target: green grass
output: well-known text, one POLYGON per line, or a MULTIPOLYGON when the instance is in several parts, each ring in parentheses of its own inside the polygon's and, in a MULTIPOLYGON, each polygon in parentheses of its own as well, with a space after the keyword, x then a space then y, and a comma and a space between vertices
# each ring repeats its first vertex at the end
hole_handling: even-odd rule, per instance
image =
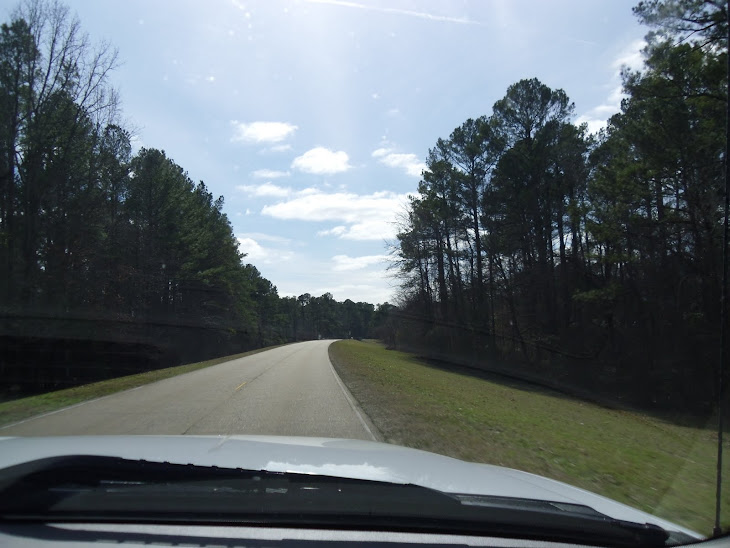
POLYGON ((97 398, 194 371, 235 359, 258 353, 276 347, 268 347, 247 352, 184 365, 121 377, 28 397, 0 403, 0 426, 11 424, 24 419, 97 398))
MULTIPOLYGON (((330 355, 338 373, 387 441, 472 461, 507 466, 560 480, 606 496, 680 524, 710 536, 714 519, 716 435, 709 424, 707 429, 680 426, 638 413, 611 409, 519 382, 483 379, 466 373, 434 367, 410 354, 388 350, 374 342, 340 341, 330 346, 330 355)), ((730 491, 730 487, 723 492, 723 526, 730 526, 730 491)), ((730 483, 729 464, 722 472, 730 483)))

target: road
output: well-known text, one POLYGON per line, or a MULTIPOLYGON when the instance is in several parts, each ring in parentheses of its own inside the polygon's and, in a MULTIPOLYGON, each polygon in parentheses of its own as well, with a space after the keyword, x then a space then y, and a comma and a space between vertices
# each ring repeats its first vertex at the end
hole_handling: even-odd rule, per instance
POLYGON ((308 341, 284 346, 115 394, 26 420, 0 429, 0 436, 85 435, 112 434, 226 434, 260 434, 334 437, 373 440, 375 431, 335 373, 328 356, 328 347, 332 341, 308 341))

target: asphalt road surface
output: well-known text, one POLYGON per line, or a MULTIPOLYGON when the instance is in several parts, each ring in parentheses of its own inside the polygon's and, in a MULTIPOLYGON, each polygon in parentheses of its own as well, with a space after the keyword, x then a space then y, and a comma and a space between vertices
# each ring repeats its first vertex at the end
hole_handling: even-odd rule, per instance
POLYGON ((0 429, 0 436, 33 435, 174 434, 257 434, 318 436, 373 440, 375 431, 334 371, 328 356, 328 346, 334 341, 308 341, 284 346, 115 394, 26 420, 0 429))

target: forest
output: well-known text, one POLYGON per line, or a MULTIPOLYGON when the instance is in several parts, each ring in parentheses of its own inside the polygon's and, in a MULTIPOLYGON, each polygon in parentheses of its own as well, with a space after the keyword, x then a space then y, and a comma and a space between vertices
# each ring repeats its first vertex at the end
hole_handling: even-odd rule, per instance
POLYGON ((683 412, 710 413, 717 398, 719 366, 727 146, 728 68, 727 9, 717 0, 644 0, 633 11, 649 29, 642 70, 624 70, 622 107, 596 135, 575 122, 575 108, 567 93, 532 78, 513 83, 487 114, 465 121, 429 149, 425 169, 391 246, 392 274, 401 286, 396 306, 336 301, 331 294, 282 297, 240 250, 222 202, 159 148, 135 148, 110 77, 119 61, 117 51, 107 43, 94 44, 62 2, 22 2, 0 29, 0 377, 4 384, 46 389, 125 372, 176 364, 292 341, 321 338, 379 337, 392 347, 478 367, 490 367, 639 405, 683 412), (101 356, 112 368, 94 368, 101 356))
POLYGON ((427 166, 392 247, 394 275, 402 282, 399 308, 384 336, 392 346, 477 366, 501 364, 501 369, 638 405, 680 412, 708 413, 717 401, 720 342, 724 205, 727 152, 726 128, 728 97, 727 18, 726 3, 709 0, 646 0, 634 7, 634 15, 649 28, 642 70, 623 69, 623 99, 620 110, 598 134, 589 134, 585 125, 576 125, 574 107, 565 90, 551 88, 534 78, 512 84, 486 115, 463 122, 428 151, 427 166))
POLYGON ((329 292, 319 296, 280 297, 275 286, 247 262, 223 210, 223 197, 215 198, 202 181, 194 182, 183 168, 161 150, 146 147, 134 152, 131 131, 124 126, 119 97, 109 79, 118 62, 118 53, 108 43, 93 44, 70 9, 59 2, 28 1, 17 6, 11 21, 0 27, 0 378, 4 384, 45 389, 111 375, 188 362, 296 340, 368 336, 376 308, 370 303, 337 302, 329 292))

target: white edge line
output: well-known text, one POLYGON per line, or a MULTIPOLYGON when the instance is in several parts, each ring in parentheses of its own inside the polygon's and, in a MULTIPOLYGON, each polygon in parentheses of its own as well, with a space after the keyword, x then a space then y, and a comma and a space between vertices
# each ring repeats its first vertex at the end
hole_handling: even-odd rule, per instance
MULTIPOLYGON (((374 441, 381 441, 373 432, 362 415, 352 395, 338 375, 334 368, 334 366, 329 358, 327 354, 327 360, 330 366, 330 369, 350 406, 355 413, 364 428, 374 441)), ((329 344, 326 348, 329 349, 329 344)))

